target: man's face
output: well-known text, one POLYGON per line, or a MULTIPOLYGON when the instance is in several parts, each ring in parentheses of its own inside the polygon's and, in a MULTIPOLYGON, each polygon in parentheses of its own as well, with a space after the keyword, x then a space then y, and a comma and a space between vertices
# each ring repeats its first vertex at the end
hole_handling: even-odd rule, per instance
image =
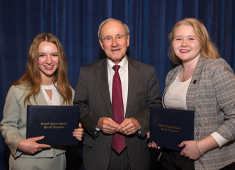
POLYGON ((101 33, 102 37, 102 41, 100 40, 99 40, 101 47, 105 52, 108 58, 116 64, 117 64, 124 58, 126 54, 127 48, 129 45, 129 35, 128 37, 126 36, 124 27, 120 22, 113 20, 108 22, 102 27, 101 33))

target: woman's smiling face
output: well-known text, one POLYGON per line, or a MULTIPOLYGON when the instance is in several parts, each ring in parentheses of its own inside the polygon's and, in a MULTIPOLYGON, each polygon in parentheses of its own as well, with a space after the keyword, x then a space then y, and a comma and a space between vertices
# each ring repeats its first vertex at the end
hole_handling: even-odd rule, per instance
POLYGON ((201 44, 197 39, 195 36, 195 34, 192 26, 184 25, 180 25, 182 26, 179 26, 175 33, 174 39, 172 43, 173 49, 175 54, 178 58, 182 60, 182 63, 184 63, 192 61, 195 59, 200 57, 201 45, 201 44))

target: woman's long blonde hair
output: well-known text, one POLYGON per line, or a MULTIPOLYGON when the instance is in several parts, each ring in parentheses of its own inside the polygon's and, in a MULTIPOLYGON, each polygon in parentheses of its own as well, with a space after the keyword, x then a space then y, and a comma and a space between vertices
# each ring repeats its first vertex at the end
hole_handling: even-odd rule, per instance
POLYGON ((58 68, 54 74, 53 80, 53 84, 57 82, 57 89, 59 93, 62 97, 63 101, 62 105, 72 105, 72 90, 67 76, 68 72, 68 70, 66 58, 63 48, 60 42, 57 37, 50 33, 41 33, 35 37, 30 47, 28 57, 27 67, 26 71, 22 77, 16 81, 11 83, 11 85, 16 85, 25 84, 26 88, 26 90, 29 90, 24 100, 24 103, 28 102, 31 105, 30 97, 33 96, 34 99, 37 104, 36 98, 35 98, 37 94, 38 94, 40 90, 40 86, 42 81, 39 69, 38 60, 39 56, 38 51, 39 44, 42 42, 50 42, 56 45, 56 46, 58 50, 58 62, 59 60, 58 68))
POLYGON ((176 23, 173 28, 171 34, 170 32, 169 37, 171 44, 169 51, 170 56, 173 63, 177 64, 181 64, 182 62, 175 54, 172 45, 173 40, 174 42, 175 33, 179 26, 183 25, 192 26, 195 33, 195 36, 197 39, 201 44, 201 54, 206 57, 209 58, 220 58, 220 56, 217 48, 210 39, 209 35, 205 27, 198 19, 192 18, 186 18, 176 23))

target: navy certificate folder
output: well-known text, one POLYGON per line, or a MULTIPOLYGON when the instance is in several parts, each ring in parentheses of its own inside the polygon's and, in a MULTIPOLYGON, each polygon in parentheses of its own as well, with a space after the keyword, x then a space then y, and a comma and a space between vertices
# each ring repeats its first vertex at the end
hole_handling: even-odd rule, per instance
POLYGON ((37 143, 46 144, 53 146, 76 145, 78 144, 78 140, 74 137, 73 138, 73 133, 74 129, 78 128, 79 124, 79 106, 38 106, 28 105, 27 108, 27 127, 26 138, 36 137, 41 136, 45 136, 43 140, 37 141, 37 143))
POLYGON ((154 141, 157 145, 163 148, 171 149, 173 150, 180 151, 184 148, 177 147, 182 141, 193 140, 194 140, 194 111, 184 110, 169 109, 163 108, 150 108, 150 141, 154 141))

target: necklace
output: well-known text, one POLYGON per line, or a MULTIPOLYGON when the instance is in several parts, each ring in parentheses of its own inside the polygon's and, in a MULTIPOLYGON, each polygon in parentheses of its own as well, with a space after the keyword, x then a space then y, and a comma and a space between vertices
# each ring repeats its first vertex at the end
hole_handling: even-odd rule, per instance
POLYGON ((185 78, 184 75, 184 66, 183 69, 183 82, 185 82, 185 81, 191 72, 195 69, 196 65, 189 71, 189 72, 186 76, 185 78))

